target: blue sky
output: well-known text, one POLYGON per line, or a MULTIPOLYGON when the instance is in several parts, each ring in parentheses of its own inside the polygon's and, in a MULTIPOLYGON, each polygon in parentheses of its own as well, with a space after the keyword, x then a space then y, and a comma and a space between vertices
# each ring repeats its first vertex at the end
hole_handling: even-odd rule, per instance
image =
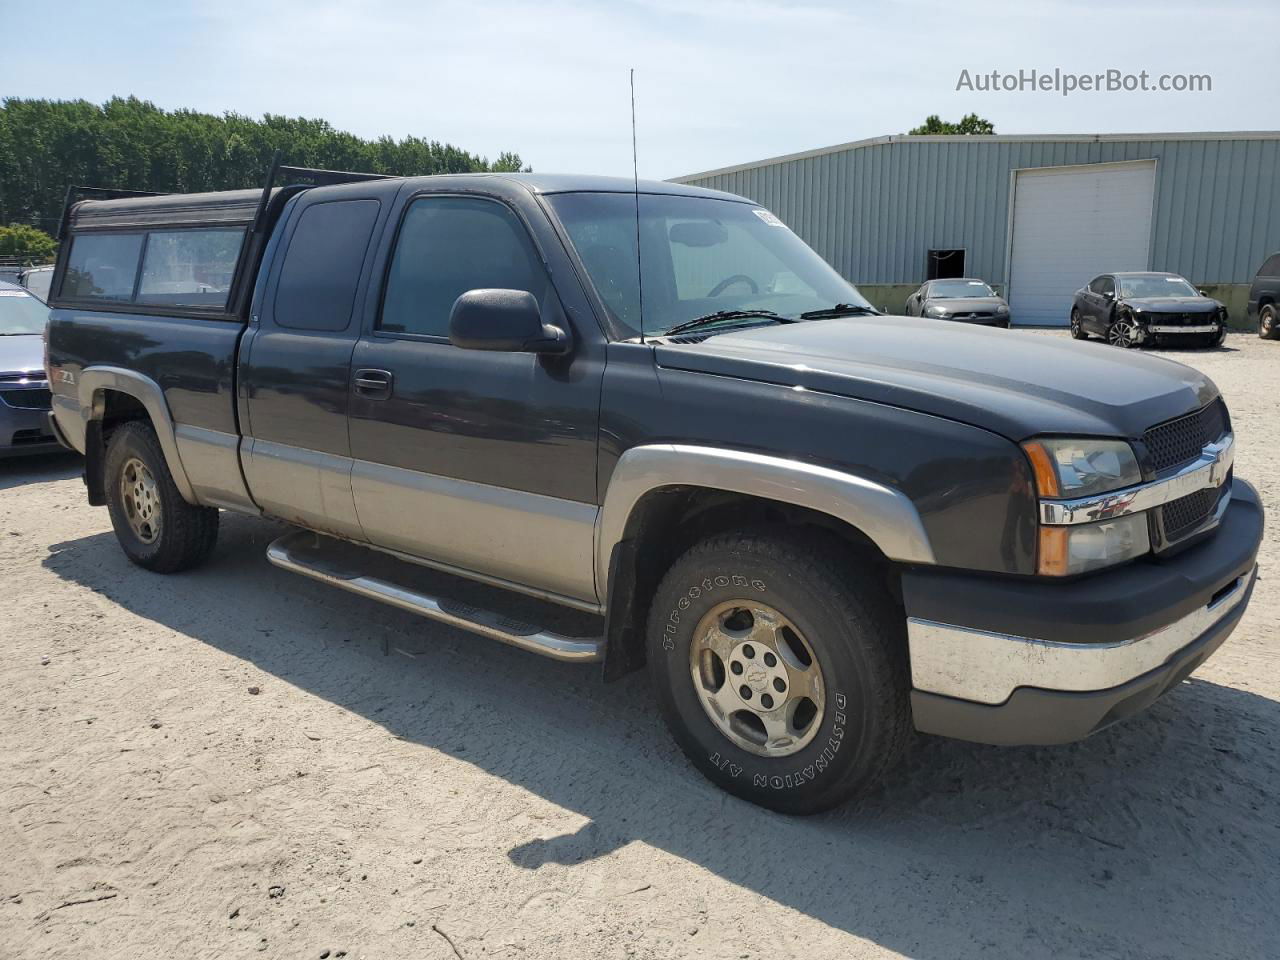
POLYGON ((838 3, 741 0, 516 3, 346 2, 122 2, 102 4, 0 0, 9 38, 0 57, 0 96, 103 99, 131 93, 166 107, 321 117, 362 136, 413 134, 440 139, 488 156, 513 148, 538 171, 630 174, 627 67, 637 68, 640 175, 663 178, 862 138, 904 132, 932 112, 954 119, 971 110, 993 120, 1001 134, 1273 129, 1280 126, 1274 73, 1259 64, 1256 38, 1280 36, 1280 3, 1235 0, 1210 6, 1199 2, 994 4, 984 0, 838 3), (1161 73, 1209 73, 1214 89, 1205 93, 957 93, 960 71, 1056 69, 1080 73, 1117 69, 1161 73))

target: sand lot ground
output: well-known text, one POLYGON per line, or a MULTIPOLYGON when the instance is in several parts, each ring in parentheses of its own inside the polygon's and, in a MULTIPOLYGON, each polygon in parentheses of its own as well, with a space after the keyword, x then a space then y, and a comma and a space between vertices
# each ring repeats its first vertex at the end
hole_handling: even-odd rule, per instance
MULTIPOLYGON (((116 546, 105 510, 85 505, 77 459, 63 457, 0 464, 0 958, 569 958, 587 957, 862 958, 1257 958, 1280 956, 1280 595, 1280 526, 1273 520, 1261 557, 1264 577, 1235 636, 1193 677, 1142 716, 1076 746, 1004 749, 919 737, 908 763, 869 803, 808 820, 780 817, 718 793, 689 767, 657 719, 643 673, 603 686, 594 668, 560 665, 339 592, 269 566, 263 551, 280 526, 224 514, 221 542, 207 568, 166 579, 131 566, 116 546)), ((1256 483, 1275 517, 1280 508, 1280 345, 1239 334, 1218 350, 1171 353, 1215 377, 1234 412, 1240 474, 1256 483)))

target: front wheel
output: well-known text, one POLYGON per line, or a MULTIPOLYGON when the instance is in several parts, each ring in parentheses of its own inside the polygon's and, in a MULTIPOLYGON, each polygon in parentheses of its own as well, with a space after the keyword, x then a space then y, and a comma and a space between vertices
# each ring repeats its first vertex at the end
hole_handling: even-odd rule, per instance
POLYGON ((1131 348, 1137 345, 1139 341, 1139 333, 1137 325, 1130 315, 1126 313, 1122 313, 1115 318, 1107 329, 1106 339, 1111 345, 1123 348, 1131 348))
POLYGON ((1264 339, 1276 339, 1280 334, 1280 320, 1277 316, 1276 306, 1272 304, 1266 304, 1259 310, 1258 335, 1264 339))
POLYGON ((217 509, 192 505, 183 499, 171 476, 157 436, 149 424, 134 421, 123 424, 111 434, 104 462, 104 476, 109 512, 118 541, 131 562, 155 572, 171 573, 197 566, 207 558, 216 544, 219 515, 217 509))
POLYGON ((904 620, 888 602, 883 585, 833 543, 768 530, 711 538, 691 548, 669 570, 655 594, 648 627, 648 665, 660 709, 678 744, 700 772, 726 791, 771 809, 794 814, 816 813, 860 795, 877 783, 903 753, 910 729, 904 620))

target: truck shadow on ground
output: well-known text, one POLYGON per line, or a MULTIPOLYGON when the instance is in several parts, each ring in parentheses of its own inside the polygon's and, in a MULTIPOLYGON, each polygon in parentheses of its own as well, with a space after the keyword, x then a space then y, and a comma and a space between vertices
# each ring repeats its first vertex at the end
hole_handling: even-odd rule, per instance
POLYGON ((663 731, 642 673, 606 687, 592 668, 553 663, 270 568, 262 554, 278 525, 225 515, 221 542, 210 564, 196 573, 161 579, 128 565, 109 533, 52 545, 45 567, 171 629, 247 661, 293 686, 365 717, 406 741, 445 752, 589 819, 571 835, 531 838, 505 852, 522 869, 587 863, 639 840, 831 926, 913 957, 947 960, 982 952, 996 956, 1266 956, 1280 939, 1280 819, 1277 810, 1280 704, 1241 690, 1192 679, 1141 717, 1075 746, 1050 749, 1001 749, 920 737, 909 761, 880 792, 859 806, 808 819, 781 817, 724 795, 697 776, 663 731))
POLYGON ((49 454, 29 455, 0 459, 0 491, 18 487, 26 484, 68 479, 79 475, 82 471, 83 461, 79 454, 67 452, 54 452, 49 454))

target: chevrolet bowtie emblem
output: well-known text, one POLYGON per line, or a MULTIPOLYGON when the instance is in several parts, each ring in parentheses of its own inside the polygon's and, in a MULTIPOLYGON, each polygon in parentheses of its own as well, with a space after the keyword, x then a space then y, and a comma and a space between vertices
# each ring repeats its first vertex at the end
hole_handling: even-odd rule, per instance
POLYGON ((1214 461, 1210 468, 1210 481, 1211 485, 1216 486, 1220 485, 1225 478, 1226 471, 1224 461, 1225 451, 1219 450, 1215 455, 1214 461))

